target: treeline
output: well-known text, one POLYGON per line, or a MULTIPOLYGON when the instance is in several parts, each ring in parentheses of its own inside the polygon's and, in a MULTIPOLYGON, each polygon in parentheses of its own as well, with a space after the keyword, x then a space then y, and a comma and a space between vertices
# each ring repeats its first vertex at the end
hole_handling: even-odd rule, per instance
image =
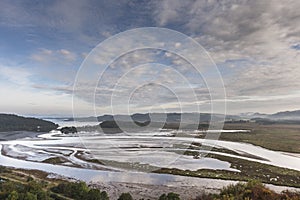
POLYGON ((0 132, 11 131, 24 131, 43 132, 48 132, 57 128, 58 126, 57 124, 44 120, 36 118, 31 118, 23 117, 11 114, 0 114, 0 132))
POLYGON ((105 191, 101 191, 97 189, 90 188, 83 182, 71 182, 69 183, 62 183, 55 187, 51 188, 51 191, 55 193, 58 193, 70 198, 77 200, 109 200, 109 198, 106 192, 105 191))

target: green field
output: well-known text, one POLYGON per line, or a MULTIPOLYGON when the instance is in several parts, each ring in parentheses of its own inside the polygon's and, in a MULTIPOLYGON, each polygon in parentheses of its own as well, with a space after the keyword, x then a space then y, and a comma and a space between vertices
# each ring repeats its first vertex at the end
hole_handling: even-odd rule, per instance
POLYGON ((255 123, 227 123, 224 125, 224 129, 244 129, 251 130, 251 133, 222 133, 219 139, 222 140, 250 143, 256 145, 272 150, 288 152, 293 153, 300 153, 300 125, 292 124, 274 124, 266 125, 255 123))

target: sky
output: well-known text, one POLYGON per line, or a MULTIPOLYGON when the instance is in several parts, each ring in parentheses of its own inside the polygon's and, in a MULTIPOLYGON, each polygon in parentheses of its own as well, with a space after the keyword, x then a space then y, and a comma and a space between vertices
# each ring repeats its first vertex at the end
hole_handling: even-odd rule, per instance
MULTIPOLYGON (((199 108, 201 112, 210 112, 214 103, 214 112, 224 112, 222 91, 226 93, 226 112, 232 114, 250 112, 273 113, 280 111, 300 109, 300 1, 296 0, 279 1, 275 0, 184 0, 135 0, 131 1, 121 0, 57 0, 49 1, 27 0, 0 0, 0 113, 14 113, 24 115, 53 116, 72 116, 75 104, 77 115, 89 116, 96 110, 96 114, 136 112, 192 112, 199 108), (167 51, 163 48, 135 50, 120 56, 107 67, 101 57, 139 44, 136 38, 126 35, 129 39, 115 40, 103 50, 99 45, 125 31, 144 27, 164 28, 184 34, 202 46, 202 52, 192 50, 184 43, 174 41, 173 47, 189 54, 191 58, 199 61, 202 65, 207 64, 207 70, 198 73, 190 63, 179 55, 167 51), (82 76, 85 66, 93 64, 95 72, 90 71, 82 76), (99 76, 98 69, 106 69, 103 76, 99 76), (215 82, 222 83, 222 88, 218 85, 210 84, 215 82)), ((145 37, 148 42, 158 42, 145 37)), ((161 46, 166 47, 167 43, 161 42, 161 46)), ((173 39, 166 36, 165 40, 173 39)))

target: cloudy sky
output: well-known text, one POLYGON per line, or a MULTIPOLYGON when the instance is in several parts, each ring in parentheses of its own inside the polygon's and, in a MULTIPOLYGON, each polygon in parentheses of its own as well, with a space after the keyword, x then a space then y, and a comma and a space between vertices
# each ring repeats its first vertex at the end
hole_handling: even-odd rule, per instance
MULTIPOLYGON (((151 1, 73 0, 36 1, 32 0, 0 0, 0 112, 28 115, 71 115, 73 106, 72 99, 76 101, 76 110, 81 115, 91 115, 91 108, 96 108, 97 114, 112 113, 110 102, 114 102, 113 113, 133 112, 186 111, 194 111, 197 106, 204 112, 210 112, 212 102, 222 102, 223 95, 217 95, 223 90, 217 85, 206 85, 210 82, 219 81, 216 69, 221 76, 226 93, 227 113, 259 112, 273 113, 278 111, 300 109, 300 1, 296 0, 279 1, 275 0, 226 0, 222 1, 212 0, 155 0, 151 1), (166 51, 162 42, 162 49, 140 49, 120 56, 109 65, 101 78, 98 73, 92 74, 87 73, 80 80, 76 79, 77 72, 92 59, 96 70, 104 66, 100 49, 96 51, 99 59, 90 53, 95 47, 116 34, 133 28, 152 27, 167 28, 187 35, 200 44, 208 54, 205 58, 194 50, 191 56, 203 64, 209 56, 213 60, 207 71, 197 73, 187 60, 173 53, 166 51), (93 75, 98 77, 95 88, 93 75), (73 90, 74 82, 77 90, 75 96, 73 90)), ((130 39, 121 41, 105 48, 106 53, 113 53, 121 48, 134 46, 135 41, 130 39)), ((188 50, 187 45, 174 41, 174 48, 188 50)), ((215 104, 214 112, 224 111, 215 104)))

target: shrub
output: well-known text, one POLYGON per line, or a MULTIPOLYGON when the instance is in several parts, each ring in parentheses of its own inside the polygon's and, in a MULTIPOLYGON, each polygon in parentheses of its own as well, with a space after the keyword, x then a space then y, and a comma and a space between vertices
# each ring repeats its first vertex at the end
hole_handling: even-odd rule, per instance
POLYGON ((180 200, 180 198, 178 194, 171 192, 167 194, 168 195, 164 194, 159 197, 159 200, 180 200))
POLYGON ((129 194, 131 193, 122 193, 118 199, 119 200, 133 200, 133 197, 129 194))
POLYGON ((107 194, 105 191, 101 192, 97 189, 91 189, 87 186, 85 182, 72 182, 68 183, 62 183, 55 187, 51 188, 52 191, 56 193, 59 193, 67 197, 74 198, 72 199, 79 200, 107 200, 109 199, 107 194))

